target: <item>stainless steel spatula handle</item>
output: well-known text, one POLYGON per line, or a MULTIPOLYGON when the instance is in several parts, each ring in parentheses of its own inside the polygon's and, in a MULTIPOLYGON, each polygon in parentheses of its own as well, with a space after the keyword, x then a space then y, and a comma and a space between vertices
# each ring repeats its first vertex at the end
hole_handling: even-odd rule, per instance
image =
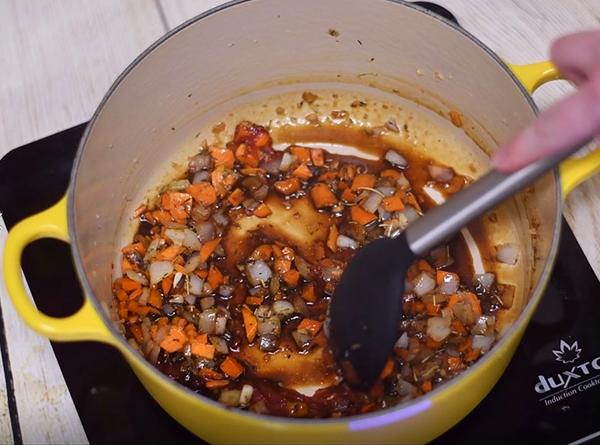
POLYGON ((586 141, 559 155, 545 158, 512 173, 502 173, 494 169, 468 187, 455 194, 445 203, 430 210, 414 224, 408 227, 405 232, 407 242, 411 250, 418 256, 425 254, 458 232, 475 218, 482 215, 519 191, 555 167, 563 160, 586 144, 586 141))

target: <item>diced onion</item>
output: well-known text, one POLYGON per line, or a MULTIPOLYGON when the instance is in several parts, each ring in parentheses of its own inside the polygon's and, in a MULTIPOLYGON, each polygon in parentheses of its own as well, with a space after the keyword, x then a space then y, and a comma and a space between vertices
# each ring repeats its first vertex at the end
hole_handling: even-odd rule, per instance
POLYGON ((182 304, 184 303, 184 299, 183 295, 174 295, 169 301, 170 303, 177 304, 182 304))
POLYGON ((239 390, 234 390, 226 389, 222 390, 219 396, 219 402, 227 406, 232 407, 238 407, 239 403, 241 391, 239 390))
POLYGON ((518 251, 515 245, 510 243, 506 243, 508 244, 504 244, 496 246, 496 257, 499 262, 506 264, 512 265, 516 264, 518 257, 518 251))
POLYGON ((214 346, 216 351, 222 354, 229 354, 229 349, 227 343, 223 338, 216 336, 211 336, 210 339, 211 344, 214 346))
POLYGON ((190 182, 186 179, 180 179, 182 180, 177 180, 173 181, 167 186, 168 190, 179 191, 183 191, 187 189, 190 185, 190 182))
POLYGON ((232 295, 234 288, 233 286, 229 285, 221 285, 218 289, 218 293, 223 296, 226 297, 228 297, 232 295))
POLYGON ((405 188, 410 188, 410 184, 408 180, 404 174, 402 172, 400 176, 397 180, 396 184, 400 187, 404 189, 405 188))
POLYGON ((310 270, 309 264, 300 256, 296 254, 294 261, 295 264, 301 276, 306 279, 310 279, 312 278, 312 274, 310 270))
POLYGON ((287 171, 294 162, 296 161, 297 157, 287 152, 284 152, 281 162, 279 166, 279 170, 283 171, 287 171))
POLYGON ((258 260, 254 262, 247 265, 246 267, 248 279, 253 286, 254 286, 268 282, 272 276, 272 272, 266 262, 262 260, 258 260))
POLYGON ((476 286, 479 285, 485 290, 488 292, 494 283, 495 279, 495 273, 491 273, 487 273, 474 275, 473 280, 473 281, 476 286))
POLYGON ((391 213, 385 210, 383 206, 380 205, 377 210, 380 218, 381 220, 386 221, 390 219, 391 215, 391 213))
POLYGON ((193 305, 196 303, 197 297, 196 295, 189 294, 184 297, 185 302, 191 305, 193 305))
POLYGON ((425 272, 421 272, 416 278, 413 283, 414 291, 418 296, 422 296, 434 290, 436 285, 435 281, 430 275, 425 272))
POLYGON ((427 334, 434 340, 439 342, 445 339, 451 332, 450 328, 451 320, 450 318, 436 317, 432 317, 427 320, 427 334))
POLYGON ((200 241, 196 235, 192 230, 186 228, 186 229, 183 230, 184 235, 182 243, 183 246, 192 250, 200 250, 201 246, 201 242, 200 241))
POLYGON ((214 306, 215 301, 214 297, 206 297, 200 299, 200 305, 202 310, 205 310, 210 308, 214 306))
POLYGON ((132 270, 127 270, 126 273, 127 277, 143 285, 143 286, 147 286, 148 285, 148 281, 145 276, 140 273, 136 272, 132 270))
POLYGON ((454 173, 452 169, 435 165, 429 165, 428 170, 430 175, 436 182, 447 183, 451 181, 454 177, 454 173))
POLYGON ((190 274, 189 277, 189 286, 190 284, 189 291, 190 293, 196 295, 201 295, 204 282, 204 280, 196 275, 194 274, 190 274))
POLYGON ((219 316, 216 318, 215 325, 215 332, 217 335, 221 335, 225 333, 226 329, 227 318, 223 316, 219 316))
POLYGON ((293 304, 288 301, 284 300, 278 300, 273 303, 272 308, 273 312, 277 315, 283 318, 286 318, 293 314, 295 310, 293 304))
POLYGON ((220 212, 216 212, 213 216, 213 218, 216 224, 224 227, 225 226, 229 223, 229 219, 228 218, 223 212, 224 211, 218 211, 220 212))
POLYGON ((344 248, 357 249, 359 246, 358 242, 357 242, 351 238, 348 237, 343 235, 339 235, 337 238, 336 242, 336 246, 340 248, 344 248))
POLYGON ((147 287, 143 287, 142 289, 142 293, 138 299, 138 303, 141 305, 146 305, 148 301, 150 294, 150 289, 147 287))
POLYGON ((152 263, 151 263, 148 269, 150 276, 150 281, 153 285, 158 283, 164 278, 173 272, 173 263, 169 261, 157 261, 152 263))
POLYGON ((268 172, 274 174, 279 172, 282 160, 282 156, 279 155, 279 152, 275 152, 275 156, 273 156, 267 161, 262 162, 259 166, 268 172))
POLYGON ((268 318, 262 320, 262 322, 259 318, 257 329, 258 334, 261 335, 271 334, 276 336, 280 336, 279 335, 281 331, 281 326, 280 319, 275 315, 268 318))
POLYGON ((191 173, 195 173, 201 170, 207 170, 211 168, 212 164, 212 160, 210 155, 206 154, 198 154, 190 159, 188 165, 188 171, 191 173))
POLYGON ((164 233, 166 237, 170 239, 173 243, 173 244, 177 246, 182 246, 183 242, 185 236, 184 231, 185 230, 168 228, 169 229, 166 229, 164 233))
POLYGON ((419 214, 412 206, 408 205, 401 211, 396 213, 400 214, 398 215, 403 215, 406 220, 409 224, 415 221, 420 218, 419 214))
POLYGON ((183 276, 184 275, 180 272, 176 272, 173 280, 172 287, 173 289, 176 288, 183 276))
POLYGON ((454 294, 458 290, 459 286, 459 277, 454 274, 448 273, 444 273, 444 277, 442 283, 438 287, 439 291, 444 294, 454 294))
POLYGON ((385 159, 392 164, 399 167, 403 168, 407 166, 408 164, 407 160, 395 150, 388 150, 385 155, 385 159))
POLYGON ((198 324, 198 327, 201 333, 214 334, 215 332, 216 313, 216 309, 210 308, 200 313, 198 324))
POLYGON ((202 171, 195 173, 192 179, 193 184, 197 184, 201 182, 206 182, 208 181, 210 177, 209 172, 205 170, 206 171, 202 171))
POLYGON ((152 240, 149 245, 146 252, 144 259, 145 262, 149 262, 156 254, 161 242, 161 238, 157 238, 153 240, 152 240))
POLYGON ((393 187, 381 186, 376 189, 381 192, 385 197, 389 197, 395 194, 395 188, 393 187))
POLYGON ((363 209, 371 213, 374 213, 382 202, 383 198, 379 193, 371 192, 365 201, 361 205, 363 209))
POLYGON ((472 345, 473 349, 479 349, 484 353, 488 351, 491 347, 494 341, 494 337, 492 336, 474 335, 472 341, 472 345))
POLYGON ((341 268, 337 267, 326 267, 322 269, 322 277, 324 281, 338 281, 341 277, 343 271, 341 268))
POLYGON ((475 324, 471 330, 471 334, 484 335, 493 335, 494 331, 495 323, 495 316, 488 316, 484 315, 477 318, 475 324))
POLYGON ((395 344, 395 347, 398 348, 404 348, 404 349, 408 348, 408 336, 407 332, 403 332, 403 333, 399 338, 395 344))
POLYGON ((197 238, 201 243, 214 239, 216 236, 216 230, 213 222, 209 221, 203 221, 196 225, 197 238))
POLYGON ((242 387, 240 394, 239 402, 240 406, 244 407, 248 405, 251 401, 254 389, 251 385, 245 383, 242 387))
POLYGON ((201 263, 200 258, 198 254, 194 254, 189 257, 184 266, 185 273, 189 274, 196 270, 201 263))
POLYGON ((312 342, 312 337, 306 331, 302 331, 296 330, 292 332, 292 336, 298 348, 301 350, 307 349, 311 344, 312 342))

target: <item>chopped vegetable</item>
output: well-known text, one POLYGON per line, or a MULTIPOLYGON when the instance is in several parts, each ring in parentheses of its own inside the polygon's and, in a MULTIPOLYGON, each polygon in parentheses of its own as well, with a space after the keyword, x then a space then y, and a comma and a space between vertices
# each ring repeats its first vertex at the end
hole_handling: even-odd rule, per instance
POLYGON ((317 183, 311 188, 310 193, 313 202, 316 208, 319 209, 332 206, 337 203, 337 198, 327 185, 323 183, 317 183))
POLYGON ((257 319, 248 306, 244 305, 242 309, 243 318, 246 335, 248 342, 253 342, 256 336, 258 324, 257 319))

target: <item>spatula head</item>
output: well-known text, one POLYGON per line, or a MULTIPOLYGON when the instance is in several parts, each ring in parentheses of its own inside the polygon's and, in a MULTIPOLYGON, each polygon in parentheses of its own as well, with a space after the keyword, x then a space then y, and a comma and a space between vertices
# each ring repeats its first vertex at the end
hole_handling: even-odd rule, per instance
POLYGON ((359 250, 347 266, 335 291, 330 308, 330 342, 333 352, 341 366, 347 382, 354 387, 365 389, 370 388, 379 376, 387 360, 398 337, 398 326, 402 311, 401 300, 404 289, 406 272, 415 258, 403 235, 394 239, 386 238, 374 240, 359 250))

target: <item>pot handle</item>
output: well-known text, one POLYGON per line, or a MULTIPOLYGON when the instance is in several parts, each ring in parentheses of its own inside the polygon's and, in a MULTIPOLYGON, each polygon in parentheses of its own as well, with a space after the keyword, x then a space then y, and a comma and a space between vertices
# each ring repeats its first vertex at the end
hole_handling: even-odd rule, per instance
MULTIPOLYGON (((563 196, 564 198, 576 187, 581 183, 595 174, 600 171, 600 147, 596 147, 592 152, 580 157, 572 157, 562 162, 560 166, 560 177, 563 196)), ((557 68, 549 60, 537 63, 522 65, 509 64, 508 66, 526 89, 531 94, 540 86, 552 80, 558 80, 562 78, 557 68)))
POLYGON ((85 340, 94 340, 114 344, 114 338, 88 299, 84 299, 84 304, 76 313, 64 318, 56 318, 41 313, 35 306, 26 289, 21 269, 21 258, 23 250, 29 243, 42 238, 53 238, 69 242, 67 219, 67 200, 66 196, 53 206, 20 222, 9 231, 6 241, 3 258, 3 272, 7 290, 15 308, 19 314, 31 328, 52 340, 64 341, 85 340))

